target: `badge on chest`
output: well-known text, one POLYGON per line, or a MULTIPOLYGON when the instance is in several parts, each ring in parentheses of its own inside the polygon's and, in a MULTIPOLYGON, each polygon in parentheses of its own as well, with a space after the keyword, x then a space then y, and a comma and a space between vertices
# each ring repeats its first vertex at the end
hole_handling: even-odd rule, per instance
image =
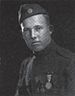
POLYGON ((52 73, 51 75, 48 71, 48 73, 36 76, 35 76, 34 80, 35 78, 35 88, 37 92, 42 92, 43 93, 47 90, 51 90, 52 86, 52 73))

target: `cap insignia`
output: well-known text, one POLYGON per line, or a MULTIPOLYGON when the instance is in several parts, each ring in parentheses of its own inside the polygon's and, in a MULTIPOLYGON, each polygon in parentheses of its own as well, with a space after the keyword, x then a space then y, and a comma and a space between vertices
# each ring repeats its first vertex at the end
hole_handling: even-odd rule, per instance
POLYGON ((33 12, 33 9, 29 8, 31 9, 28 9, 27 11, 29 14, 33 12))

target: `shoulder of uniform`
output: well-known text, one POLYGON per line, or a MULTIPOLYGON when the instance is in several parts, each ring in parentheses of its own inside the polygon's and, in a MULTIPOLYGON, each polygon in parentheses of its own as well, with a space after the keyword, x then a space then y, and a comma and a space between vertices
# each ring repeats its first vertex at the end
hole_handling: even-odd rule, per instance
POLYGON ((66 58, 70 58, 74 57, 74 54, 68 49, 64 49, 66 48, 60 47, 60 46, 56 44, 56 51, 61 55, 66 58))

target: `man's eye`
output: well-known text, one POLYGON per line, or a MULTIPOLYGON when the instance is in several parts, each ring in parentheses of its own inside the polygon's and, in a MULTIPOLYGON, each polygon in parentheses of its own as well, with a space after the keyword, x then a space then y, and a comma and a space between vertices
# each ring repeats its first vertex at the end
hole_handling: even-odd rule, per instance
POLYGON ((26 28, 23 29, 23 35, 24 33, 27 37, 30 33, 30 29, 26 28))
POLYGON ((30 30, 28 28, 23 28, 25 29, 22 31, 26 32, 30 30))
POLYGON ((42 27, 36 27, 35 30, 38 31, 42 29, 42 27))

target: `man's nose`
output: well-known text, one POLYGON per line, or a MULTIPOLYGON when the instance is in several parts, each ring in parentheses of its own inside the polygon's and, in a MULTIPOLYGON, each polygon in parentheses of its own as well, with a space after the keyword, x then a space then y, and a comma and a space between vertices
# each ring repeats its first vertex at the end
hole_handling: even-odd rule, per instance
POLYGON ((32 29, 31 32, 31 38, 34 38, 32 39, 36 38, 37 35, 34 29, 32 29))

